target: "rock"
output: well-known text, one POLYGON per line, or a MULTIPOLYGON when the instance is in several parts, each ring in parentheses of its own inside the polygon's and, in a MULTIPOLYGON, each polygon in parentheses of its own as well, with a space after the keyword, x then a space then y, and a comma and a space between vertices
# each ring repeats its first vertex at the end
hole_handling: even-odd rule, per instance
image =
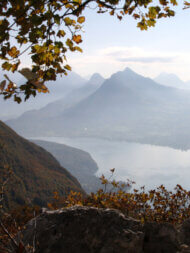
POLYGON ((64 253, 118 253, 142 253, 144 235, 141 231, 142 229, 140 222, 131 218, 127 218, 119 212, 114 210, 83 207, 76 206, 78 207, 74 207, 56 211, 47 211, 38 216, 37 218, 32 220, 26 225, 26 229, 22 232, 23 236, 23 243, 32 245, 34 236, 36 233, 36 243, 37 247, 35 253, 52 253, 54 252, 59 253, 65 252, 64 253))
POLYGON ((180 239, 183 244, 185 244, 190 245, 190 218, 185 221, 184 222, 181 226, 179 230, 180 230, 180 239))
POLYGON ((154 222, 143 225, 137 220, 125 216, 117 210, 88 207, 75 206, 69 208, 52 211, 45 210, 39 216, 32 220, 25 226, 25 230, 22 231, 20 235, 25 245, 30 244, 32 247, 34 238, 36 247, 35 253, 119 253, 190 253, 190 219, 186 221, 178 229, 169 223, 163 223, 159 224, 154 222))
POLYGON ((183 244, 181 245, 180 246, 180 251, 181 249, 180 253, 190 253, 190 247, 188 245, 184 244, 183 244))
POLYGON ((154 223, 146 223, 144 226, 144 236, 145 234, 144 241, 144 246, 143 248, 144 252, 149 253, 153 253, 151 252, 158 253, 162 253, 160 252, 167 253, 175 253, 180 250, 178 235, 177 231, 173 225, 168 223, 160 223, 162 224, 154 223))

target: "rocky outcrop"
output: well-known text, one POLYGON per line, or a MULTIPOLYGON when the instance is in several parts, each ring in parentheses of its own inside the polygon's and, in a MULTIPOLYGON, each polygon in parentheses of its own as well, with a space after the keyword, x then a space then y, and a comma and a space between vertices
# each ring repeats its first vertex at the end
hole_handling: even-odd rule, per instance
MULTIPOLYGON (((188 219, 184 222, 180 228, 180 240, 183 244, 190 245, 190 218, 188 219)), ((190 253, 190 250, 189 251, 190 253)))
POLYGON ((164 253, 166 252, 171 253, 178 252, 179 250, 179 245, 180 245, 178 237, 178 233, 174 226, 170 224, 166 223, 160 223, 162 224, 154 223, 146 223, 143 228, 144 234, 143 252, 150 253, 154 252, 155 253, 159 253, 163 252, 164 253))
POLYGON ((33 245, 34 238, 36 238, 36 253, 91 253, 153 253, 184 253, 190 252, 190 248, 188 246, 189 241, 190 221, 188 221, 181 226, 178 230, 171 224, 167 224, 147 223, 146 225, 142 225, 139 221, 125 216, 118 211, 110 209, 101 209, 90 207, 83 207, 77 206, 69 208, 55 211, 45 211, 35 219, 31 220, 22 232, 23 243, 33 245))

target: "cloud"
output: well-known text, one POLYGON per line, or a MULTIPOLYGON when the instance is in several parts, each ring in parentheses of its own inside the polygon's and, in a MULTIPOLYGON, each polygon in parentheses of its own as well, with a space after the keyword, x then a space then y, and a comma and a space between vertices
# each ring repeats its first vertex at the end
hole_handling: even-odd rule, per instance
POLYGON ((165 53, 157 51, 148 51, 138 47, 109 47, 111 48, 106 48, 100 51, 100 54, 108 58, 118 62, 142 63, 146 64, 147 63, 156 63, 154 62, 163 63, 168 63, 173 61, 177 57, 176 53, 165 53))
POLYGON ((126 58, 117 58, 116 60, 120 62, 134 62, 138 63, 136 62, 141 63, 157 63, 155 62, 167 63, 171 62, 176 58, 174 57, 130 57, 126 58))
POLYGON ((163 50, 154 49, 156 50, 149 50, 142 47, 120 47, 116 46, 114 47, 109 47, 100 49, 90 53, 84 53, 78 57, 72 55, 69 61, 70 65, 72 66, 74 71, 84 76, 90 75, 96 72, 100 73, 106 78, 110 77, 114 73, 122 70, 128 67, 132 68, 133 70, 142 75, 153 78, 163 72, 173 73, 179 76, 183 80, 190 80, 189 70, 190 66, 190 53, 186 52, 174 51, 166 52, 163 50))

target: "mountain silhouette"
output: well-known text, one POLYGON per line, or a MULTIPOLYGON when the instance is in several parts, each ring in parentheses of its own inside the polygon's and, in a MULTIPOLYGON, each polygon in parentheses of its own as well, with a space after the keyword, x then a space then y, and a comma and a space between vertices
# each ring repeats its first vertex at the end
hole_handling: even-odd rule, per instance
POLYGON ((190 84, 189 82, 185 82, 181 80, 178 76, 174 74, 170 74, 166 73, 163 72, 154 79, 157 82, 163 85, 175 88, 181 89, 185 89, 185 90, 189 89, 190 91, 190 84))
POLYGON ((127 67, 124 71, 120 71, 114 74, 108 79, 105 80, 102 85, 91 94, 74 105, 52 114, 47 120, 40 120, 33 123, 28 127, 23 127, 20 119, 7 122, 13 127, 21 133, 28 136, 77 136, 98 137, 112 139, 123 140, 162 145, 166 145, 183 148, 187 147, 190 136, 189 132, 190 116, 190 92, 186 90, 169 87, 161 85, 149 78, 144 77, 136 73, 127 67))

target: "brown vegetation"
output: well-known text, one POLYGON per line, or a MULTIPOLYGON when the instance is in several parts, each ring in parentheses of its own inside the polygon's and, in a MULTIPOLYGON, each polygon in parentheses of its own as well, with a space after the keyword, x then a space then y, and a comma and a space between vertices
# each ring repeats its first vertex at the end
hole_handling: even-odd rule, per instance
POLYGON ((22 138, 2 122, 0 120, 0 184, 2 184, 8 176, 11 170, 12 174, 8 184, 6 186, 6 193, 4 197, 5 207, 9 210, 23 205, 32 203, 41 206, 45 206, 47 202, 51 200, 52 195, 54 191, 60 192, 58 194, 64 195, 68 194, 71 190, 75 191, 79 191, 84 194, 84 192, 76 178, 75 178, 65 169, 61 166, 53 156, 42 148, 22 138))
MULTIPOLYGON (((124 186, 126 190, 126 185, 122 185, 114 180, 109 180, 102 176, 101 181, 104 189, 101 189, 96 192, 84 197, 81 193, 72 191, 67 197, 59 196, 58 192, 54 192, 54 201, 48 204, 48 208, 52 210, 69 207, 77 205, 91 207, 116 209, 120 211, 125 215, 140 220, 142 224, 149 222, 164 223, 162 222, 170 223, 177 226, 181 224, 190 216, 190 192, 185 190, 178 184, 174 190, 175 191, 169 191, 162 185, 156 189, 147 191, 142 187, 138 190, 133 188, 130 192, 125 192, 124 186), (112 183, 113 189, 107 192, 106 188, 108 183, 112 183)), ((41 211, 36 207, 31 207, 25 206, 9 213, 9 215, 5 215, 2 217, 2 221, 5 225, 13 238, 26 223, 28 221, 41 211)), ((3 248, 12 241, 1 227, 0 233, 1 237, 1 244, 3 248)), ((127 186, 132 186, 134 182, 127 181, 127 186)), ((113 176, 114 170, 111 170, 113 176)), ((23 250, 18 252, 24 252, 23 250)))

